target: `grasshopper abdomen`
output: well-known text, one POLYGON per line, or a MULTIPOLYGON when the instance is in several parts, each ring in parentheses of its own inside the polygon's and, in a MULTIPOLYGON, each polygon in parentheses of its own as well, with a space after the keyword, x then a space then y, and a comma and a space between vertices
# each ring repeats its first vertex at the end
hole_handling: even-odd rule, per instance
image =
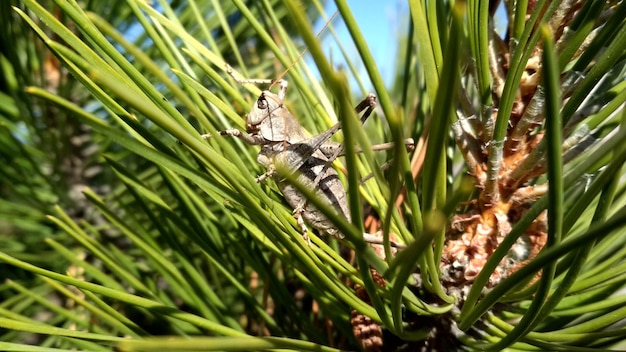
MULTIPOLYGON (((333 206, 338 215, 343 216, 349 223, 351 220, 345 190, 336 170, 331 167, 327 167, 329 160, 321 151, 317 150, 295 171, 297 182, 308 188, 315 190, 316 196, 325 203, 333 206)), ((323 213, 313 205, 308 203, 303 194, 297 190, 293 184, 282 178, 277 181, 278 186, 285 199, 294 210, 294 215, 298 216, 298 211, 308 224, 319 231, 340 238, 344 237, 323 213)), ((298 144, 289 146, 285 152, 288 155, 292 153, 297 153, 298 144)))

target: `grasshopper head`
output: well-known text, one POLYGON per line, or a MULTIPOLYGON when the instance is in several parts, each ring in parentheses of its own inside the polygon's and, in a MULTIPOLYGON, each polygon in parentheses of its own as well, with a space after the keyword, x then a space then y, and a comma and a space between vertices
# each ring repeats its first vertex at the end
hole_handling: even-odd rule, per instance
POLYGON ((253 134, 258 134, 270 141, 281 141, 285 140, 285 118, 284 113, 289 113, 282 107, 282 102, 277 95, 267 91, 263 91, 252 110, 247 116, 247 132, 253 134))

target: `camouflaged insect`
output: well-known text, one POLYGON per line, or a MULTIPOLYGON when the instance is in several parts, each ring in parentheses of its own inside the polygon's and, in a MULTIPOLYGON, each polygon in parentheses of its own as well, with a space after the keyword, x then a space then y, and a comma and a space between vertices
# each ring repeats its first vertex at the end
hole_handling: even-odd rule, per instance
MULTIPOLYGON (((263 91, 246 117, 246 132, 235 129, 220 131, 220 134, 239 138, 249 144, 262 146, 256 161, 266 167, 267 172, 256 178, 258 183, 272 176, 288 204, 294 209, 293 215, 308 242, 308 232, 305 222, 319 231, 342 239, 343 235, 324 214, 306 200, 305 196, 291 183, 287 181, 285 177, 278 174, 277 169, 284 170, 297 175, 297 182, 316 191, 316 196, 334 208, 338 215, 342 216, 349 222, 351 221, 345 189, 335 169, 330 166, 335 159, 343 153, 343 145, 328 140, 340 129, 339 123, 317 136, 308 137, 306 132, 284 105, 284 101, 288 84, 285 80, 271 80, 257 79, 239 80, 235 78, 238 83, 271 84, 280 84, 278 95, 267 90, 263 91)), ((363 123, 376 107, 376 96, 370 94, 355 108, 358 114, 362 112, 361 120, 363 123)), ((369 242, 380 243, 377 239, 371 240, 366 233, 364 239, 369 242)), ((226 71, 234 77, 232 69, 228 66, 226 71)), ((411 139, 406 144, 412 144, 411 139)))

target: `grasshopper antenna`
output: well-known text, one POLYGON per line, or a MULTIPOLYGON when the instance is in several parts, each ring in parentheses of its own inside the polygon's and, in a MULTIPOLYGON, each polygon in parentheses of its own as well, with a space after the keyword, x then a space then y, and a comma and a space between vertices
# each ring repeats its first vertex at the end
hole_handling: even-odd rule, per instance
MULTIPOLYGON (((300 60, 308 50, 306 47, 293 62, 287 67, 285 71, 278 76, 269 87, 270 91, 274 84, 280 82, 287 73, 294 67, 296 63, 300 61, 300 60)), ((338 10, 335 10, 335 11, 328 21, 325 24, 316 35, 316 38, 319 38, 321 35, 332 22, 338 13, 338 10)))

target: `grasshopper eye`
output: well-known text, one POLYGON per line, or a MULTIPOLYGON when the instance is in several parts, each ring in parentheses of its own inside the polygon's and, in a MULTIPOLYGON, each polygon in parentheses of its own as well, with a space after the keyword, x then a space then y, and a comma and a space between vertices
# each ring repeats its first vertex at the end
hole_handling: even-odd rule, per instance
POLYGON ((257 101, 257 106, 259 109, 263 109, 263 110, 268 108, 268 103, 265 97, 261 96, 257 101))

